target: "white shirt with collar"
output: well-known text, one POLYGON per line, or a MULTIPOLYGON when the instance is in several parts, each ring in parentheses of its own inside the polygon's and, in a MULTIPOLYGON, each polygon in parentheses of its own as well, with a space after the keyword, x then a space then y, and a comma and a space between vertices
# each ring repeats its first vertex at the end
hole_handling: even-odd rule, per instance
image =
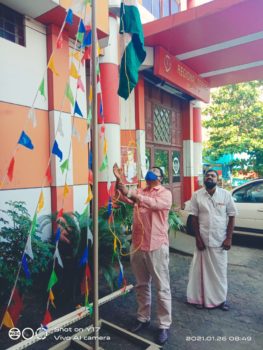
POLYGON ((225 239, 228 221, 228 216, 237 216, 237 211, 232 197, 230 192, 221 188, 217 187, 212 196, 209 194, 205 188, 203 188, 195 192, 192 197, 190 207, 190 214, 198 217, 200 234, 205 246, 212 247, 220 247, 225 239))

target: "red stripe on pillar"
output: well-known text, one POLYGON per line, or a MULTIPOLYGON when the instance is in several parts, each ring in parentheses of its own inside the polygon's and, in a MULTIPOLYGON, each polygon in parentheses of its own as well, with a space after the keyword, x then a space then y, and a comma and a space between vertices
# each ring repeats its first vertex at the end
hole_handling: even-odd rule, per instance
POLYGON ((184 194, 183 196, 184 202, 190 199, 191 199, 192 195, 194 191, 194 177, 184 177, 183 180, 183 188, 184 194))
POLYGON ((182 117, 183 135, 183 140, 192 140, 193 138, 193 117, 192 110, 191 106, 189 102, 185 103, 184 103, 182 107, 182 117))
MULTIPOLYGON (((103 108, 104 122, 114 124, 120 124, 120 118, 119 97, 117 93, 119 77, 118 68, 117 64, 105 63, 100 64, 100 68, 101 76, 100 74, 101 82, 102 93, 103 103, 103 108)), ((99 117, 99 123, 102 123, 102 119, 99 117)), ((100 106, 98 106, 98 114, 99 112, 100 106)))
POLYGON ((109 198, 109 196, 107 186, 107 182, 99 182, 98 185, 98 189, 99 195, 98 204, 99 208, 106 206, 107 206, 109 198))
POLYGON ((201 115, 201 109, 199 108, 193 108, 193 138, 194 142, 202 142, 202 132, 201 115))
POLYGON ((198 176, 194 176, 194 191, 198 190, 200 188, 198 178, 198 176))
POLYGON ((136 130, 145 130, 145 104, 144 95, 144 79, 140 77, 137 85, 135 89, 135 126, 136 130))

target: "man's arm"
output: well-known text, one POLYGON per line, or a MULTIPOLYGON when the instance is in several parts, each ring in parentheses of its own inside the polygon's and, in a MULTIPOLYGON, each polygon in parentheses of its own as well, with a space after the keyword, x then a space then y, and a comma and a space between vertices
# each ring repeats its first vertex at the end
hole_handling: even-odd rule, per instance
POLYGON ((206 248, 200 234, 199 226, 199 222, 198 217, 193 215, 192 218, 192 222, 193 230, 195 234, 196 242, 196 247, 201 251, 205 249, 207 249, 206 248))
POLYGON ((222 245, 223 249, 228 250, 231 248, 232 242, 232 236, 234 228, 235 221, 235 217, 233 216, 229 216, 229 219, 227 227, 227 231, 226 238, 223 243, 222 245))
POLYGON ((140 206, 154 210, 170 210, 170 209, 172 205, 172 195, 170 191, 162 191, 160 194, 153 198, 154 197, 149 197, 140 193, 138 193, 132 190, 131 192, 130 190, 128 196, 135 201, 140 203, 140 206))

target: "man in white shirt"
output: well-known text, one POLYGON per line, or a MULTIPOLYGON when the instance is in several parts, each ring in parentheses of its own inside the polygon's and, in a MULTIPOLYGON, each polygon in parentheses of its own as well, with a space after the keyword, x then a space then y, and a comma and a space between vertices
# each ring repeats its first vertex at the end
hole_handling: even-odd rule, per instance
POLYGON ((192 216, 192 224, 196 239, 196 247, 190 269, 187 290, 187 300, 190 304, 194 304, 198 308, 210 308, 221 307, 222 310, 229 311, 229 306, 226 301, 227 293, 227 251, 231 248, 234 225, 234 218, 237 213, 231 193, 217 186, 218 174, 215 170, 211 169, 206 172, 204 184, 206 187, 199 190, 194 193, 191 200, 190 213, 192 216))

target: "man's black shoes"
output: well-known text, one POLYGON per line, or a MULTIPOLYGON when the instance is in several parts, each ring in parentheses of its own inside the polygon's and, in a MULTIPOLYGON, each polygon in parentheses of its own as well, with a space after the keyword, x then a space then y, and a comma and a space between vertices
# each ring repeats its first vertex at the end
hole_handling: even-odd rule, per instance
POLYGON ((164 345, 168 339, 169 333, 169 329, 159 329, 157 336, 157 340, 156 338, 158 344, 160 345, 164 345))
POLYGON ((137 321, 134 327, 129 330, 133 333, 136 333, 140 331, 149 327, 150 325, 150 321, 142 322, 138 320, 137 321))
POLYGON ((226 300, 225 302, 223 302, 220 306, 221 310, 225 311, 229 311, 230 307, 228 303, 227 302, 226 300))

